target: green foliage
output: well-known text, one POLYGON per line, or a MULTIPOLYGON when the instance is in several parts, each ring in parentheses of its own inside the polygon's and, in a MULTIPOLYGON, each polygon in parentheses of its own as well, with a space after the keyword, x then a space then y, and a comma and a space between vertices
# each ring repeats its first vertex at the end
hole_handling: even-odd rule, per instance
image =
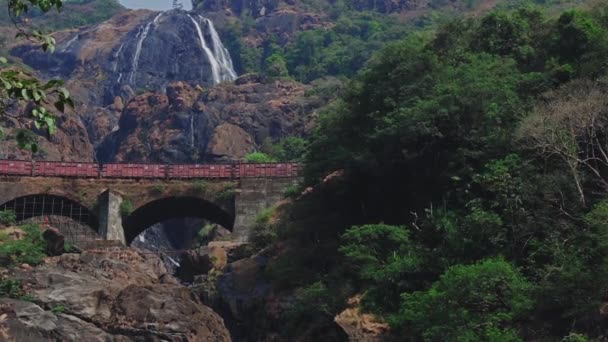
POLYGON ((124 198, 120 205, 120 212, 122 217, 124 218, 129 216, 134 210, 133 202, 129 199, 124 198))
POLYGON ((300 137, 290 136, 280 140, 276 145, 273 145, 273 151, 272 155, 279 161, 286 162, 295 162, 300 161, 303 159, 308 147, 308 142, 304 139, 300 137))
POLYGON ((255 223, 252 230, 251 237, 251 242, 255 250, 260 250, 272 244, 277 238, 277 227, 272 223, 272 219, 276 212, 277 208, 276 206, 271 206, 273 207, 266 208, 259 212, 255 219, 255 223))
POLYGON ((285 56, 289 73, 302 81, 309 82, 315 79, 329 75, 340 76, 353 76, 365 63, 371 56, 373 52, 378 50, 390 42, 402 38, 410 29, 394 18, 370 12, 346 12, 341 15, 335 26, 330 29, 324 28, 300 32, 293 43, 289 44, 285 49, 285 56))
POLYGON ((67 253, 76 253, 78 250, 78 248, 74 245, 68 242, 65 242, 64 245, 64 251, 67 253))
POLYGON ((215 195, 216 199, 222 201, 229 201, 234 200, 234 199, 236 195, 236 184, 232 183, 224 187, 220 192, 215 195))
POLYGON ((244 158, 246 162, 251 163, 272 163, 277 161, 272 157, 264 153, 260 152, 252 152, 254 153, 247 154, 244 158))
MULTIPOLYGON (((531 6, 510 11, 494 11, 477 19, 451 20, 435 31, 413 34, 382 49, 346 87, 341 99, 324 110, 305 153, 306 185, 315 186, 315 191, 294 203, 287 222, 281 222, 279 238, 293 248, 268 269, 278 288, 303 288, 320 281, 334 297, 339 290, 323 277, 328 274, 350 284, 363 296, 363 308, 387 319, 402 340, 498 341, 542 339, 560 340, 574 331, 596 338, 602 329, 598 309, 605 297, 608 238, 607 174, 605 111, 608 41, 608 23, 605 4, 592 11, 573 10, 553 17, 531 6)), ((292 47, 294 54, 285 53, 290 74, 301 79, 313 79, 325 56, 317 56, 319 46, 323 46, 335 30, 313 31, 301 35, 292 47), (315 62, 301 62, 300 55, 315 62)), ((330 295, 309 296, 310 302, 329 300, 330 295)), ((264 150, 274 156, 274 145, 264 150)), ((371 37, 378 32, 372 25, 371 37)))
POLYGON ((208 188, 208 184, 206 181, 202 180, 198 180, 194 182, 192 186, 192 191, 196 193, 205 193, 208 188))
POLYGON ((283 78, 289 76, 286 63, 284 57, 277 53, 276 53, 268 57, 267 57, 264 63, 264 74, 269 77, 274 78, 283 78))
POLYGON ((2 279, 0 282, 0 297, 7 297, 15 299, 29 301, 32 299, 31 296, 26 293, 23 289, 20 281, 15 279, 2 279))
POLYGON ((4 211, 0 211, 0 226, 8 226, 15 225, 16 223, 16 217, 14 211, 10 210, 2 210, 4 211))
MULTIPOLYGON (((74 101, 70 98, 68 90, 62 87, 63 82, 58 80, 51 80, 47 82, 43 82, 23 71, 15 69, 0 68, 0 99, 7 99, 11 101, 0 101, 0 117, 9 117, 17 120, 23 125, 33 128, 46 130, 50 135, 56 131, 56 117, 49 109, 52 105, 58 112, 63 112, 67 106, 74 108, 74 101), (15 113, 12 108, 19 108, 20 113, 15 113)), ((10 0, 8 4, 8 10, 14 17, 18 17, 36 8, 46 13, 53 8, 60 10, 63 4, 62 0, 10 0)), ((53 52, 55 48, 55 42, 54 38, 37 30, 28 31, 18 26, 19 32, 16 37, 23 37, 38 42, 43 50, 53 52)), ((20 131, 17 135, 17 142, 21 148, 29 148, 34 152, 38 151, 37 143, 28 135, 20 131)), ((0 64, 7 64, 6 58, 0 57, 0 64)), ((3 133, 0 126, 0 137, 3 133)))
POLYGON ((396 298, 406 290, 416 288, 420 282, 415 275, 421 272, 420 268, 422 261, 421 254, 411 242, 409 236, 409 232, 403 227, 380 224, 373 225, 355 226, 348 229, 342 236, 342 244, 339 251, 345 255, 347 263, 359 279, 365 283, 367 289, 363 304, 369 309, 377 313, 389 313, 398 310, 398 302, 390 301, 389 298, 396 298), (402 279, 396 283, 395 279, 402 279))
POLYGON ((53 314, 58 314, 66 312, 65 311, 65 307, 61 305, 58 305, 51 308, 51 312, 55 313, 53 314))
POLYGON ((209 236, 212 232, 214 228, 214 224, 206 224, 201 228, 197 234, 197 237, 200 245, 206 244, 209 240, 209 236))
POLYGON ((295 292, 293 303, 287 308, 288 322, 309 322, 319 318, 319 316, 331 317, 336 308, 339 304, 339 300, 322 281, 319 281, 298 289, 295 292))
POLYGON ((161 185, 154 185, 150 190, 150 194, 156 196, 161 195, 165 192, 165 188, 161 185))
POLYGON ((295 198, 299 196, 303 191, 303 188, 301 184, 294 184, 290 185, 284 190, 283 195, 288 198, 295 198))
POLYGON ((561 342, 590 342, 593 341, 585 336, 586 335, 574 333, 570 333, 570 334, 564 337, 561 342))
POLYGON ((432 341, 436 340, 455 341, 522 341, 516 330, 512 326, 515 321, 526 316, 533 307, 530 290, 531 286, 512 265, 502 259, 488 259, 472 265, 460 265, 449 268, 428 290, 403 294, 401 307, 398 314, 393 318, 395 326, 399 327, 402 333, 413 337, 418 340, 432 341))
POLYGON ((42 231, 39 226, 31 224, 20 227, 25 232, 25 236, 21 240, 5 239, 0 246, 0 258, 4 266, 17 266, 23 264, 36 265, 40 264, 45 256, 46 243, 42 236, 42 231))

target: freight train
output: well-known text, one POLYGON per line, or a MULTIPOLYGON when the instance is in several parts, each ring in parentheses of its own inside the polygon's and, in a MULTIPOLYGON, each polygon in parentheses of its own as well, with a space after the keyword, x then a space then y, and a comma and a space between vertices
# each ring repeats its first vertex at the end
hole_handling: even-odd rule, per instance
POLYGON ((298 177, 301 166, 297 163, 241 163, 219 164, 105 164, 69 162, 28 161, 12 160, 0 160, 0 175, 9 176, 56 177, 91 178, 158 179, 225 179, 258 178, 279 178, 298 177))

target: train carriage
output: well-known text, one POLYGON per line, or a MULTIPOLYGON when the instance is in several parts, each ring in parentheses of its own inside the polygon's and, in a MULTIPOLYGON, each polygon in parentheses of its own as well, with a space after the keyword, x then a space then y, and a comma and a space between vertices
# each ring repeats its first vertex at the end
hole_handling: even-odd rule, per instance
POLYGON ((32 163, 28 161, 1 160, 0 161, 0 174, 5 175, 10 175, 31 176, 32 174, 32 163))
POLYGON ((234 177, 233 170, 233 165, 229 164, 195 164, 193 165, 170 165, 168 174, 169 178, 178 179, 193 179, 197 178, 218 179, 231 179, 234 177))
POLYGON ((167 174, 165 165, 155 164, 103 164, 102 169, 102 178, 166 178, 167 174))
POLYGON ((34 176, 53 177, 67 177, 90 178, 95 178, 99 177, 99 165, 92 163, 62 162, 34 162, 34 176))

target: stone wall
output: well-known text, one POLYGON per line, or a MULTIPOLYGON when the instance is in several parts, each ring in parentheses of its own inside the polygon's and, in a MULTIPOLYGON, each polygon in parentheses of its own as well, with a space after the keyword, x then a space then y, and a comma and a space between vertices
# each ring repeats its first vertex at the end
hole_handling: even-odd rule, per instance
POLYGON ((270 207, 283 199, 285 191, 288 187, 298 182, 298 179, 292 178, 276 178, 274 179, 242 179, 236 193, 235 204, 235 210, 236 214, 234 227, 232 235, 234 241, 241 242, 246 242, 248 241, 257 216, 263 209, 270 207))

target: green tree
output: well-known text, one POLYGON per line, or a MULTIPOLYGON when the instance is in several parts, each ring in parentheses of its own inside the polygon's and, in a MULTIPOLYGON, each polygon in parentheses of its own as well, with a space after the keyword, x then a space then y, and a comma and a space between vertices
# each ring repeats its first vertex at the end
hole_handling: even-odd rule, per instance
POLYGON ((528 314, 534 305, 531 296, 531 286, 512 265, 501 259, 488 259, 472 265, 459 265, 449 268, 428 290, 403 294, 400 312, 394 319, 394 324, 399 327, 400 331, 415 340, 436 341, 520 341, 515 322, 528 314))
POLYGON ((377 313, 386 314, 394 313, 398 308, 399 302, 394 300, 403 292, 416 288, 420 285, 422 255, 410 240, 408 230, 403 227, 380 224, 371 224, 360 226, 354 226, 348 229, 342 236, 342 244, 339 250, 345 256, 348 267, 352 269, 358 278, 364 283, 367 290, 364 299, 364 304, 367 309, 377 313))
POLYGON ((264 74, 269 77, 276 78, 288 77, 289 76, 285 60, 282 55, 278 53, 275 53, 266 58, 264 65, 264 74))
MULTIPOLYGON (((62 82, 58 80, 43 82, 21 70, 6 67, 0 69, 0 117, 15 122, 18 126, 33 129, 45 129, 49 134, 53 134, 56 129, 56 119, 51 109, 63 112, 67 106, 73 107, 73 102, 69 96, 69 92, 62 86, 62 82)), ((55 39, 36 30, 29 30, 21 26, 18 19, 24 13, 37 8, 43 12, 47 12, 54 8, 60 10, 63 4, 62 0, 11 0, 8 4, 9 13, 19 31, 17 37, 23 37, 38 43, 43 50, 53 52, 55 45, 55 39)), ((37 151, 37 145, 35 139, 30 135, 22 133, 16 135, 21 148, 30 148, 33 152, 37 151)), ((0 57, 0 65, 8 63, 5 58, 0 57)), ((0 137, 3 132, 0 126, 0 137)))

